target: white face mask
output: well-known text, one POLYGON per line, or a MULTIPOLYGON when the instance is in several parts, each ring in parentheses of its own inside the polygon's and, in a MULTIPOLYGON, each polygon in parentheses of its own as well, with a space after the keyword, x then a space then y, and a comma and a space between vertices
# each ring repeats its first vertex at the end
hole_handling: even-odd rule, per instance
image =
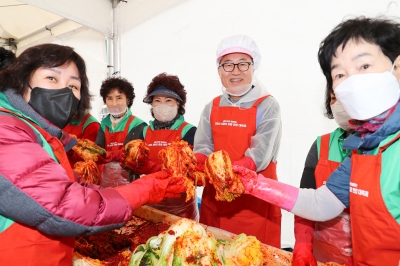
POLYGON ((233 87, 228 89, 223 86, 222 87, 222 91, 227 93, 231 96, 242 96, 248 92, 252 87, 252 85, 250 84, 245 84, 247 85, 237 86, 233 87))
POLYGON ((165 122, 171 121, 177 114, 178 112, 178 105, 172 106, 167 105, 163 104, 161 104, 152 108, 154 116, 158 121, 165 122))
POLYGON ((382 73, 377 73, 359 74, 351 76, 341 83, 337 87, 334 91, 337 99, 352 119, 363 120, 368 120, 384 112, 396 104, 399 99, 400 91, 399 83, 394 75, 387 71, 382 73))
POLYGON ((335 120, 336 122, 343 130, 348 131, 350 128, 348 121, 352 119, 351 118, 347 113, 343 107, 339 102, 340 101, 336 101, 335 103, 331 105, 332 112, 335 120))
POLYGON ((114 107, 107 107, 108 113, 113 116, 118 116, 126 112, 127 111, 127 107, 120 107, 116 106, 114 107))

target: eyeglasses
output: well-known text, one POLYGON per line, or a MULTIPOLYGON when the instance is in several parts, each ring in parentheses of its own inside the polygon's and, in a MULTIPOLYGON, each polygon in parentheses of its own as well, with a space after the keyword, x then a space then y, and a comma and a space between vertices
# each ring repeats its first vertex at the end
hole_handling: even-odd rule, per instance
POLYGON ((223 67, 224 71, 228 72, 232 72, 234 69, 236 65, 240 71, 243 72, 248 70, 250 65, 253 65, 253 62, 241 62, 236 64, 230 63, 228 63, 220 64, 219 67, 223 67))

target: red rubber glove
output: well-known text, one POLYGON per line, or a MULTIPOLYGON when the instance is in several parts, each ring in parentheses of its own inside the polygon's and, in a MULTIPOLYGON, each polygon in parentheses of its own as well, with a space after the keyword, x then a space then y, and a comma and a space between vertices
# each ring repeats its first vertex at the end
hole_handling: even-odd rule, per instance
POLYGON ((257 170, 257 167, 252 158, 245 156, 244 157, 232 163, 232 165, 242 166, 250 170, 255 171, 257 170))
POLYGON ((149 174, 157 172, 161 170, 161 164, 157 164, 157 163, 149 159, 146 159, 144 162, 143 166, 139 169, 137 169, 137 164, 135 165, 130 165, 129 162, 125 161, 126 157, 126 153, 124 152, 122 152, 120 159, 120 163, 121 167, 128 169, 134 173, 137 174, 149 174))
POLYGON ((317 263, 313 255, 313 248, 312 246, 314 234, 315 221, 311 221, 300 217, 295 215, 294 231, 296 240, 293 253, 293 257, 292 266, 316 266, 317 263))
POLYGON ((189 173, 188 177, 193 180, 195 186, 204 186, 208 183, 208 178, 206 174, 205 173, 204 164, 205 166, 205 161, 207 160, 207 156, 201 153, 196 153, 195 155, 197 162, 194 172, 189 173))
POLYGON ((114 161, 119 162, 121 159, 122 153, 123 155, 123 150, 119 150, 117 151, 107 151, 106 157, 104 157, 100 155, 98 155, 97 160, 98 158, 97 163, 100 164, 105 164, 114 161))
POLYGON ((158 164, 149 159, 145 162, 145 163, 143 167, 137 171, 137 174, 149 174, 157 172, 161 170, 161 164, 158 164))
POLYGON ((204 167, 206 159, 207 161, 207 156, 201 153, 196 153, 195 156, 197 161, 196 170, 196 171, 203 172, 204 172, 204 167))
POLYGON ((127 185, 115 187, 114 189, 118 191, 131 205, 133 209, 141 206, 145 204, 153 204, 158 203, 167 198, 179 198, 181 193, 185 192, 187 188, 183 185, 185 181, 181 178, 173 178, 169 177, 169 173, 165 171, 161 171, 142 177, 127 185))

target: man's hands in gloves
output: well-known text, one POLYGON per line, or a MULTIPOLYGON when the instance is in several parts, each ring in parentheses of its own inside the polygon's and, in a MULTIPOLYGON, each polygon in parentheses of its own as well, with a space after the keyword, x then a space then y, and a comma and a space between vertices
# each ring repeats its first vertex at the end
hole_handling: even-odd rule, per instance
POLYGON ((293 207, 296 202, 299 191, 299 189, 295 187, 267 178, 262 175, 248 169, 242 166, 233 165, 232 170, 238 175, 242 182, 245 187, 245 194, 249 194, 275 205, 283 209, 290 211, 293 207))
POLYGON ((209 182, 206 174, 205 173, 205 161, 207 160, 207 156, 201 153, 196 153, 195 155, 197 162, 195 169, 195 172, 190 173, 190 174, 188 177, 193 180, 194 184, 197 186, 204 186, 209 182))
POLYGON ((302 218, 298 216, 295 216, 294 231, 296 240, 294 248, 293 255, 292 266, 316 266, 317 264, 315 259, 313 255, 313 249, 312 245, 313 241, 314 233, 315 222, 302 218))
POLYGON ((169 173, 165 171, 161 171, 148 175, 144 176, 137 180, 127 185, 115 187, 114 189, 118 191, 131 205, 133 209, 134 209, 146 204, 153 204, 161 202, 164 198, 179 198, 181 193, 186 191, 186 187, 183 185, 185 181, 181 178, 173 178, 169 177, 169 173))
POLYGON ((238 160, 233 162, 232 165, 242 166, 250 170, 255 171, 257 170, 256 164, 254 162, 252 158, 245 156, 244 157, 238 160))

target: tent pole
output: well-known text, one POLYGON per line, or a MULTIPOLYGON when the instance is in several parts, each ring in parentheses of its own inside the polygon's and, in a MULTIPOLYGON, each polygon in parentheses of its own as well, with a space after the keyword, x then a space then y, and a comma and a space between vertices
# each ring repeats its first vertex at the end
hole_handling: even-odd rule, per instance
POLYGON ((15 40, 15 43, 19 44, 18 43, 23 41, 31 37, 36 35, 37 34, 47 31, 51 31, 52 28, 61 24, 69 20, 65 18, 63 18, 53 23, 49 24, 42 28, 28 34, 20 38, 15 40))
POLYGON ((118 27, 120 26, 118 22, 119 20, 118 5, 120 1, 121 0, 112 0, 113 14, 113 30, 112 49, 113 50, 109 51, 113 53, 113 74, 116 76, 120 76, 120 60, 121 56, 120 51, 120 38, 119 29, 118 27))

